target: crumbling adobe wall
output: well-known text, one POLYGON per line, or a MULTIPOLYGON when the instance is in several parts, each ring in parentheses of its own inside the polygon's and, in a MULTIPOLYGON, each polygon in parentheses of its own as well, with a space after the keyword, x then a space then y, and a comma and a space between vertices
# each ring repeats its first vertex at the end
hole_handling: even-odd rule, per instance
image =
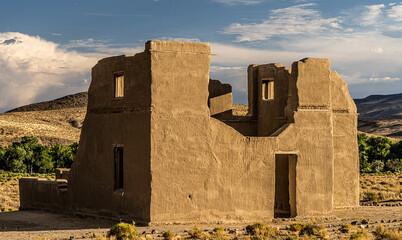
MULTIPOLYGON (((250 108, 248 116, 237 118, 230 114, 229 98, 215 99, 227 116, 211 117, 211 110, 208 106, 209 67, 211 59, 209 44, 160 41, 147 41, 144 52, 133 56, 120 56, 103 59, 93 69, 89 97, 88 111, 83 125, 77 157, 68 175, 68 197, 56 196, 60 189, 30 180, 21 180, 21 202, 26 206, 39 207, 68 205, 70 210, 129 217, 138 222, 150 223, 195 222, 216 222, 263 221, 273 218, 275 213, 275 201, 281 205, 290 204, 281 210, 291 210, 291 216, 309 216, 330 214, 334 207, 358 206, 358 179, 356 121, 356 109, 346 89, 346 85, 335 72, 330 70, 330 62, 326 59, 304 59, 293 63, 291 70, 278 64, 249 66, 250 108), (124 188, 115 190, 115 172, 114 157, 115 147, 124 147, 124 188), (275 81, 274 98, 264 103, 260 92, 263 78, 275 81), (114 98, 114 78, 116 74, 124 74, 124 97, 114 98), (45 189, 47 199, 38 198, 37 193, 45 189), (289 175, 289 182, 277 182, 286 178, 275 173, 289 175), (290 185, 287 190, 280 186, 290 185)), ((219 96, 231 94, 223 85, 219 96)))
POLYGON ((359 158, 357 138, 357 110, 354 102, 348 93, 347 85, 335 71, 331 71, 331 94, 334 130, 333 134, 334 148, 334 207, 354 207, 359 205, 359 158))
POLYGON ((69 193, 71 194, 73 210, 111 215, 126 215, 131 216, 138 222, 149 222, 150 184, 151 180, 150 165, 150 116, 151 112, 150 95, 151 76, 150 55, 148 51, 132 56, 120 56, 103 59, 92 69, 92 80, 89 90, 89 100, 87 113, 81 133, 79 149, 74 163, 69 174, 69 193), (119 190, 115 191, 114 147, 124 147, 124 191, 119 190), (114 98, 114 74, 124 74, 124 98, 114 98))

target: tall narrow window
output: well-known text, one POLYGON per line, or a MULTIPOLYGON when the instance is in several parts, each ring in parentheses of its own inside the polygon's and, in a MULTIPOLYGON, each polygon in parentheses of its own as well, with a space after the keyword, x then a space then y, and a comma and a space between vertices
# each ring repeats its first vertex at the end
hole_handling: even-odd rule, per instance
POLYGON ((122 189, 123 189, 124 185, 124 178, 123 169, 124 171, 123 162, 123 147, 115 147, 114 150, 114 160, 115 178, 115 190, 122 189))
POLYGON ((274 79, 272 78, 263 78, 262 81, 262 99, 265 100, 270 100, 274 99, 274 79))
POLYGON ((114 86, 115 90, 114 95, 115 98, 123 98, 124 96, 124 75, 120 73, 121 74, 115 74, 114 77, 114 86))

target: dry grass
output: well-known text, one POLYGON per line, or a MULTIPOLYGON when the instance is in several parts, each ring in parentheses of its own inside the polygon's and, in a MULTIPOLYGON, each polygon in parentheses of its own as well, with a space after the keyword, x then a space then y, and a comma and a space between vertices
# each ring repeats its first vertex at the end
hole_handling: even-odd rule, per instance
POLYGON ((2 182, 0 182, 0 211, 4 211, 9 209, 10 208, 19 208, 20 203, 19 202, 19 188, 18 181, 17 179, 13 179, 8 181, 2 182))
POLYGON ((0 114, 0 147, 5 147, 14 142, 19 141, 22 136, 34 136, 41 140, 43 145, 53 145, 57 143, 68 145, 74 142, 78 142, 79 140, 81 129, 72 126, 71 121, 83 122, 86 112, 85 106, 80 108, 69 108, 56 110, 42 111, 22 112, 4 113, 0 114))
POLYGON ((369 200, 368 198, 370 194, 375 194, 378 201, 387 200, 402 200, 402 187, 401 189, 402 176, 401 174, 383 175, 367 174, 360 176, 360 200, 363 201, 369 200))

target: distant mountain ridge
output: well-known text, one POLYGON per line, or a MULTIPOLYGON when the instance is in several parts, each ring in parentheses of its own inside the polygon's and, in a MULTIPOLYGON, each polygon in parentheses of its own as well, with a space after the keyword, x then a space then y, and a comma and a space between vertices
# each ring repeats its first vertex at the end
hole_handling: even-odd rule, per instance
POLYGON ((360 114, 359 117, 360 120, 376 120, 397 119, 402 118, 402 93, 397 94, 385 95, 371 95, 365 98, 361 99, 354 99, 356 104, 358 113, 360 114))
POLYGON ((22 112, 39 111, 43 111, 60 109, 71 108, 81 107, 85 107, 87 106, 88 98, 88 92, 81 92, 79 93, 73 94, 62 97, 54 100, 35 103, 23 106, 7 111, 7 113, 10 112, 22 112))
MULTIPOLYGON (((402 93, 397 94, 385 95, 371 95, 365 98, 359 99, 354 99, 356 104, 359 115, 359 120, 374 120, 397 119, 402 118, 402 93)), ((79 93, 73 94, 59 98, 54 100, 36 103, 31 104, 23 106, 7 111, 8 112, 17 112, 38 111, 42 111, 59 109, 81 107, 86 107, 88 100, 88 92, 81 92, 79 93)))
MULTIPOLYGON (((362 99, 355 99, 355 100, 359 114, 358 130, 366 133, 402 139, 402 93, 397 94, 387 95, 372 95, 362 99)), ((88 99, 88 92, 82 92, 55 99, 56 100, 31 104, 13 109, 4 114, 16 113, 21 114, 31 114, 38 114, 45 111, 47 115, 54 115, 61 119, 66 118, 62 124, 68 124, 74 127, 72 131, 80 130, 76 127, 80 127, 85 116, 88 99), (51 113, 47 110, 59 110, 51 113), (77 112, 78 113, 73 116, 73 112, 77 112)), ((248 107, 243 105, 233 104, 233 113, 236 115, 247 115, 248 107)), ((23 131, 21 131, 21 135, 23 136, 23 131)))

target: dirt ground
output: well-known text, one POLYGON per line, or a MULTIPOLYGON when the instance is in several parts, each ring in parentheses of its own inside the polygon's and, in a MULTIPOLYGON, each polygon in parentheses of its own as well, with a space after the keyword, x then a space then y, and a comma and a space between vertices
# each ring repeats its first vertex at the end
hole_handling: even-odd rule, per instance
MULTIPOLYGON (((60 214, 38 211, 18 211, 14 212, 4 212, 0 213, 0 239, 84 239, 100 239, 106 235, 108 230, 119 221, 101 218, 77 216, 70 214, 60 214)), ((350 233, 343 234, 338 230, 342 224, 348 223, 357 224, 352 227, 356 229, 365 228, 369 234, 374 231, 379 224, 383 224, 386 228, 393 229, 398 228, 402 223, 402 206, 392 207, 364 206, 353 209, 343 209, 335 210, 333 215, 319 218, 315 218, 316 224, 326 228, 329 235, 329 239, 340 239, 349 238, 350 233), (369 222, 361 225, 363 219, 369 222)), ((137 227, 137 232, 154 239, 162 239, 161 235, 165 231, 170 230, 176 234, 186 238, 187 232, 195 226, 190 224, 188 225, 161 225, 141 227, 137 227)), ((289 233, 288 226, 293 223, 307 223, 313 219, 308 218, 296 218, 292 219, 274 219, 266 225, 277 227, 281 233, 281 239, 285 239, 289 233)), ((234 225, 226 224, 204 225, 200 224, 196 226, 205 232, 212 231, 213 228, 220 226, 224 227, 227 233, 232 230, 231 238, 237 237, 240 238, 244 237, 246 223, 234 225)))

